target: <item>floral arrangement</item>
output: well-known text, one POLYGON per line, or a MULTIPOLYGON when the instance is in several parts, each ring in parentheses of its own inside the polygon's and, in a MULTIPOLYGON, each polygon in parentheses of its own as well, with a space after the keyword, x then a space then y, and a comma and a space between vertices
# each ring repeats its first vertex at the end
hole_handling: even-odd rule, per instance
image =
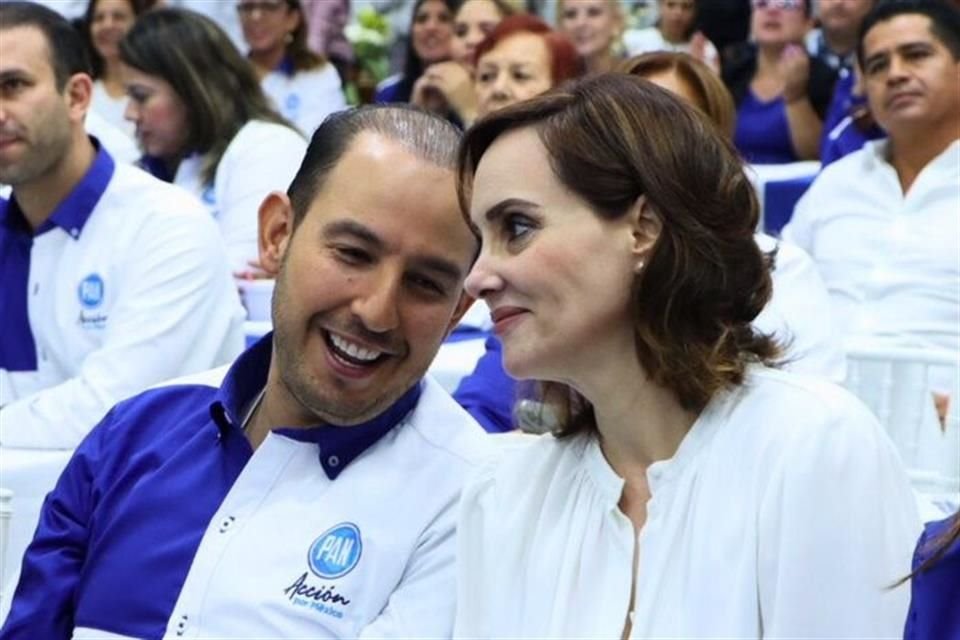
POLYGON ((390 27, 387 19, 373 8, 368 6, 360 10, 356 15, 356 20, 346 27, 345 34, 352 46, 355 58, 353 80, 347 86, 347 98, 352 105, 370 102, 376 87, 389 73, 389 57, 391 40, 390 27))

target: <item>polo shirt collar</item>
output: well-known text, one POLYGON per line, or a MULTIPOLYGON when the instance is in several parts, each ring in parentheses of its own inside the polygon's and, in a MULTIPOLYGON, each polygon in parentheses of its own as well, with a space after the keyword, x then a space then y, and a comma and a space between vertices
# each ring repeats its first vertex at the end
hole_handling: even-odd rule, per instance
MULTIPOLYGON (((402 421, 416 406, 422 391, 422 382, 415 385, 383 412, 367 422, 347 427, 323 424, 307 428, 274 428, 273 433, 295 440, 318 445, 318 459, 328 478, 333 480, 354 460, 402 421)), ((244 409, 250 405, 266 384, 272 353, 272 331, 245 351, 230 368, 210 407, 211 415, 222 438, 232 429, 239 430, 244 409)))
POLYGON ((290 78, 294 76, 296 71, 294 65, 292 58, 288 55, 285 55, 274 70, 290 78))
MULTIPOLYGON (((109 184, 115 170, 115 161, 97 139, 90 137, 97 151, 92 164, 82 178, 59 204, 48 218, 32 235, 38 236, 57 227, 61 228, 74 239, 78 239, 85 225, 109 184)), ((29 225, 13 194, 2 215, 2 222, 12 229, 24 232, 30 229, 29 225)))

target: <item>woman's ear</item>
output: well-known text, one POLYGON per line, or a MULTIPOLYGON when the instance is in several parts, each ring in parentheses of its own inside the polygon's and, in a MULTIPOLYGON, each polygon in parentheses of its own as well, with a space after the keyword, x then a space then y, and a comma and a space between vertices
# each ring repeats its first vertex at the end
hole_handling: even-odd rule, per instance
POLYGON ((645 195, 641 195, 634 204, 629 214, 630 218, 632 239, 632 252, 636 261, 641 264, 646 261, 662 230, 662 221, 659 215, 654 210, 645 195))
POLYGON ((269 194, 260 206, 258 214, 259 218, 258 241, 260 267, 272 277, 276 277, 279 271, 283 256, 286 251, 293 232, 294 216, 291 204, 287 195, 282 192, 276 191, 269 194))

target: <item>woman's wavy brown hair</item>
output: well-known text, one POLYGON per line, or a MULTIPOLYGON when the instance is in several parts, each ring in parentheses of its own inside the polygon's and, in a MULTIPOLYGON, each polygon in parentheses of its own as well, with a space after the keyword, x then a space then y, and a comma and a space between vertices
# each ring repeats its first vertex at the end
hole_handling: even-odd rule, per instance
MULTIPOLYGON (((534 127, 547 151, 556 177, 592 207, 597 215, 610 220, 623 216, 644 195, 662 221, 662 229, 644 269, 633 280, 631 298, 637 359, 653 382, 673 392, 683 408, 699 412, 716 392, 743 382, 747 365, 755 361, 773 365, 781 350, 772 337, 757 333, 751 324, 771 296, 770 258, 753 241, 758 218, 758 202, 735 148, 700 111, 650 82, 624 74, 605 74, 559 87, 543 95, 497 111, 478 121, 466 134, 459 151, 458 186, 461 209, 467 215, 475 171, 486 150, 506 131, 534 127)), ((597 428, 592 405, 568 385, 540 383, 540 399, 554 410, 559 436, 597 428)))

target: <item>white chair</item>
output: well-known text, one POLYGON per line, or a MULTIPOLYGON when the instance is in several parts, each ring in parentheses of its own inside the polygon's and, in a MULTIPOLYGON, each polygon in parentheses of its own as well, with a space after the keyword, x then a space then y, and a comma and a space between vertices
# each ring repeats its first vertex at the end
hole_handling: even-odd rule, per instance
POLYGON ((910 476, 914 489, 932 499, 944 510, 955 510, 960 500, 960 354, 920 348, 885 348, 861 344, 847 346, 848 373, 845 385, 873 411, 896 445, 910 476), (938 418, 934 394, 948 397, 947 415, 943 426, 938 418))
POLYGON ((0 601, 2 601, 2 591, 5 585, 7 553, 8 545, 9 525, 12 514, 12 502, 13 492, 7 489, 0 488, 0 601))

